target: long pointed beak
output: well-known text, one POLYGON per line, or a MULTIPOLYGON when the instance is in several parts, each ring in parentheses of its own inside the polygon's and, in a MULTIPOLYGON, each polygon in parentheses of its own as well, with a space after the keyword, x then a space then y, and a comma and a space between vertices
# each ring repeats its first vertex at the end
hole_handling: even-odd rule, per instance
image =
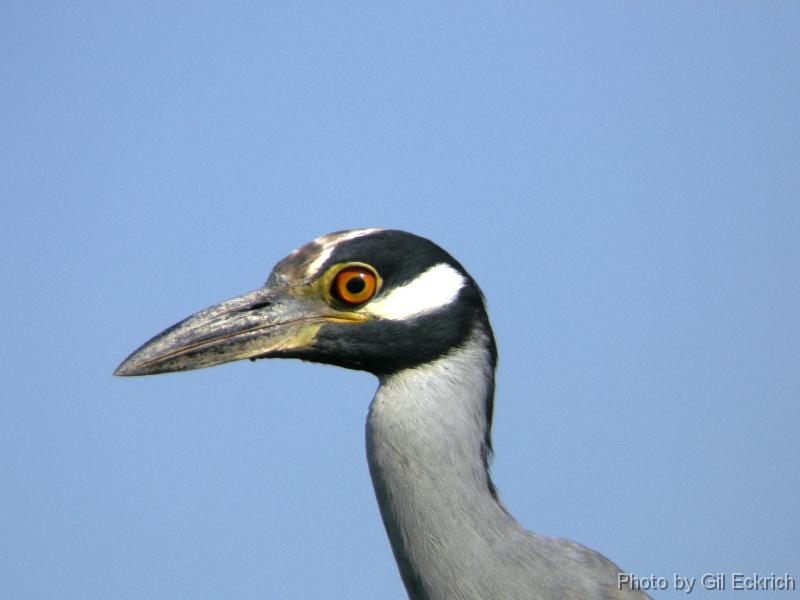
POLYGON ((311 299, 292 294, 288 288, 272 287, 268 285, 203 310, 170 327, 144 344, 124 360, 113 373, 119 376, 146 375, 203 368, 241 359, 285 355, 310 346, 319 328, 326 322, 350 320, 325 309, 311 299))

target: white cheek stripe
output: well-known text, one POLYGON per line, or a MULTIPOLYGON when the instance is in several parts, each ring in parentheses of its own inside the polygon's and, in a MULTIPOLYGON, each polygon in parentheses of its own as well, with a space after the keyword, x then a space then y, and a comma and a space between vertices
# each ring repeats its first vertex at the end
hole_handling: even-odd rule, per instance
POLYGON ((366 312, 377 317, 395 320, 402 320, 431 311, 450 304, 457 296, 459 291, 466 283, 464 277, 457 271, 447 264, 441 263, 430 268, 411 281, 393 291, 386 296, 367 305, 366 312))

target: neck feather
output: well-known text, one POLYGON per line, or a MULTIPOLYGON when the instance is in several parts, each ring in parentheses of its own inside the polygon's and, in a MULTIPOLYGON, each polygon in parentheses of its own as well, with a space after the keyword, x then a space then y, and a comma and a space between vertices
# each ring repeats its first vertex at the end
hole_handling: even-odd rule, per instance
POLYGON ((454 573, 474 573, 476 578, 484 566, 479 563, 487 548, 496 546, 510 528, 519 527, 498 502, 487 469, 489 415, 487 411, 495 387, 491 335, 477 328, 462 346, 431 363, 398 372, 383 378, 370 408, 366 434, 369 466, 382 516, 410 598, 432 598, 431 590, 443 590, 446 595, 454 573))

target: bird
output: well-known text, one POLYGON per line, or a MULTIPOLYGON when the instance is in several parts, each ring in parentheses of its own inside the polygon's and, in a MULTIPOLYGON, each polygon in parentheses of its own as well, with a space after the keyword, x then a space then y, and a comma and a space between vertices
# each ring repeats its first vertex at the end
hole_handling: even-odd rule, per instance
POLYGON ((409 600, 641 600, 649 597, 630 576, 602 554, 570 540, 538 534, 524 529, 504 507, 489 473, 497 350, 482 291, 462 265, 445 250, 426 238, 395 229, 366 228, 334 232, 302 245, 276 264, 262 287, 195 313, 147 341, 116 367, 115 376, 138 376, 196 369, 243 359, 294 358, 369 372, 378 378, 379 385, 369 407, 366 423, 366 447, 369 470, 382 519, 409 600))

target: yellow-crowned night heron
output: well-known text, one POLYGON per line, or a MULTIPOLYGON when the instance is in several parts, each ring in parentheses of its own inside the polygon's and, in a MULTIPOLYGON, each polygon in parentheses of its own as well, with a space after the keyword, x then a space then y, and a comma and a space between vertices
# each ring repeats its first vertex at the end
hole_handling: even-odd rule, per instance
POLYGON ((496 356, 495 342, 480 290, 465 269, 445 251, 424 238, 396 230, 362 229, 330 234, 301 247, 277 264, 263 287, 194 314, 145 343, 117 368, 116 375, 144 375, 201 368, 245 358, 291 357, 372 372, 381 381, 369 410, 366 428, 369 467, 382 517, 408 596, 413 599, 538 600, 647 598, 623 583, 619 568, 600 554, 571 541, 539 535, 524 530, 500 504, 488 470, 496 356))

